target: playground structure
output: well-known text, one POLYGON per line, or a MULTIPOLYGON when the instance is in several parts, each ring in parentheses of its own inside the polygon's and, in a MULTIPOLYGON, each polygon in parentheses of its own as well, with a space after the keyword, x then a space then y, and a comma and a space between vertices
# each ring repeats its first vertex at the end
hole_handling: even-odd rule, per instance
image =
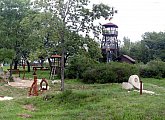
POLYGON ((56 54, 55 55, 51 55, 50 60, 49 58, 50 69, 51 67, 50 74, 50 79, 54 79, 55 76, 59 73, 60 73, 61 65, 61 56, 56 54))
POLYGON ((102 33, 103 37, 101 41, 101 47, 103 58, 103 62, 109 62, 115 60, 119 55, 119 40, 117 39, 118 35, 118 26, 112 23, 109 23, 102 25, 102 33))
MULTIPOLYGON (((0 81, 4 83, 2 84, 8 84, 6 85, 18 88, 27 88, 28 90, 28 96, 37 96, 48 90, 49 88, 47 80, 45 78, 39 79, 37 79, 37 77, 36 70, 38 69, 35 69, 33 74, 34 80, 30 79, 26 79, 25 76, 25 70, 22 72, 23 78, 20 78, 20 76, 12 76, 13 80, 14 81, 10 81, 9 78, 10 77, 9 72, 3 71, 2 67, 0 70, 0 77, 3 79, 0 81)), ((0 99, 5 100, 3 99, 8 99, 3 96, 2 95, 0 99)), ((22 68, 25 69, 25 66, 22 68)))
POLYGON ((48 83, 45 78, 42 78, 41 82, 39 83, 40 87, 38 90, 38 86, 37 82, 38 84, 36 70, 38 69, 35 69, 33 74, 34 78, 34 80, 30 88, 29 93, 28 95, 31 96, 38 96, 39 94, 39 90, 41 94, 42 93, 47 90, 48 90, 48 83), (42 85, 45 83, 45 86, 42 85))

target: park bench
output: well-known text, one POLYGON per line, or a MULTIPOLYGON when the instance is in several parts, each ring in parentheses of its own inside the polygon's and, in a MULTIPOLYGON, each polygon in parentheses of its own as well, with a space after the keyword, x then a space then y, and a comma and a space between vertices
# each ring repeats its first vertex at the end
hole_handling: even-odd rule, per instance
POLYGON ((49 68, 47 67, 37 66, 33 66, 33 70, 39 70, 37 69, 42 70, 49 70, 49 68))
POLYGON ((37 70, 40 69, 40 70, 45 67, 39 66, 33 66, 33 70, 37 70))

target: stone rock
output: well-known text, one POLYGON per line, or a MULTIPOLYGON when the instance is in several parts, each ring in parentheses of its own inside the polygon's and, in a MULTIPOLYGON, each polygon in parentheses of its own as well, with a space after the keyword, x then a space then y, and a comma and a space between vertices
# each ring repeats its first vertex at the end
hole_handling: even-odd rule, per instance
POLYGON ((52 83, 53 84, 61 83, 61 80, 53 80, 52 83))
POLYGON ((7 100, 12 100, 13 98, 14 97, 2 96, 0 97, 0 101, 7 100))
MULTIPOLYGON (((155 94, 155 92, 146 90, 142 90, 142 93, 152 94, 150 95, 155 94)), ((139 90, 135 90, 133 91, 140 92, 139 90)), ((157 93, 157 95, 158 95, 158 94, 157 93)))
POLYGON ((134 88, 132 84, 131 86, 131 84, 127 82, 123 82, 122 84, 122 88, 128 90, 130 90, 134 88))
MULTIPOLYGON (((129 78, 128 82, 132 85, 134 86, 134 88, 139 90, 140 88, 140 81, 138 76, 136 75, 131 75, 129 78)), ((142 90, 143 88, 143 82, 142 84, 142 90)))

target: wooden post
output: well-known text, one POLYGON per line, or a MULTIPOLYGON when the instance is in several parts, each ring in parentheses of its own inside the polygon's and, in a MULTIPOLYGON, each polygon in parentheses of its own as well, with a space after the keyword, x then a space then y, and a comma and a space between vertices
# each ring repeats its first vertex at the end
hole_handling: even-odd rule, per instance
POLYGON ((33 94, 34 96, 38 96, 38 92, 37 81, 37 75, 35 75, 34 78, 34 83, 33 90, 33 94))
POLYGON ((140 79, 140 95, 142 95, 142 81, 140 79))
POLYGON ((33 74, 34 78, 34 83, 33 81, 31 88, 30 86, 29 96, 32 96, 30 95, 34 96, 38 96, 38 92, 37 81, 37 77, 36 72, 35 70, 33 74))

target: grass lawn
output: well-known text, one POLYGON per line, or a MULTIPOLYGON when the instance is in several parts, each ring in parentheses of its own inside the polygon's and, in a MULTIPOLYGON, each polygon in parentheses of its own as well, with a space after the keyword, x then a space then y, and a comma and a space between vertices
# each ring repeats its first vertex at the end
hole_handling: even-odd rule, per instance
POLYGON ((47 92, 37 97, 27 98, 27 93, 28 89, 20 89, 2 85, 0 87, 1 95, 5 95, 14 97, 14 100, 8 101, 0 101, 0 120, 20 120, 24 119, 43 120, 161 120, 165 119, 165 79, 160 80, 156 79, 143 79, 144 84, 144 88, 148 90, 154 91, 157 95, 153 95, 147 94, 139 95, 139 93, 134 91, 129 92, 121 88, 121 84, 84 84, 76 80, 65 80, 65 92, 62 93, 58 91, 60 85, 56 84, 54 85, 50 84, 51 89, 47 92))
POLYGON ((165 79, 161 79, 163 80, 144 78, 146 79, 142 79, 144 83, 144 89, 152 91, 156 93, 155 95, 146 94, 140 95, 137 91, 133 91, 127 92, 129 91, 121 89, 121 84, 115 84, 117 83, 109 84, 84 84, 77 80, 65 80, 65 90, 63 93, 58 91, 61 85, 57 84, 53 85, 49 80, 50 90, 40 96, 36 97, 27 98, 28 89, 15 88, 8 86, 0 85, 0 96, 5 96, 3 95, 14 97, 14 99, 9 101, 0 101, 0 120, 20 120, 27 119, 32 120, 30 119, 37 120, 165 120, 165 79))

